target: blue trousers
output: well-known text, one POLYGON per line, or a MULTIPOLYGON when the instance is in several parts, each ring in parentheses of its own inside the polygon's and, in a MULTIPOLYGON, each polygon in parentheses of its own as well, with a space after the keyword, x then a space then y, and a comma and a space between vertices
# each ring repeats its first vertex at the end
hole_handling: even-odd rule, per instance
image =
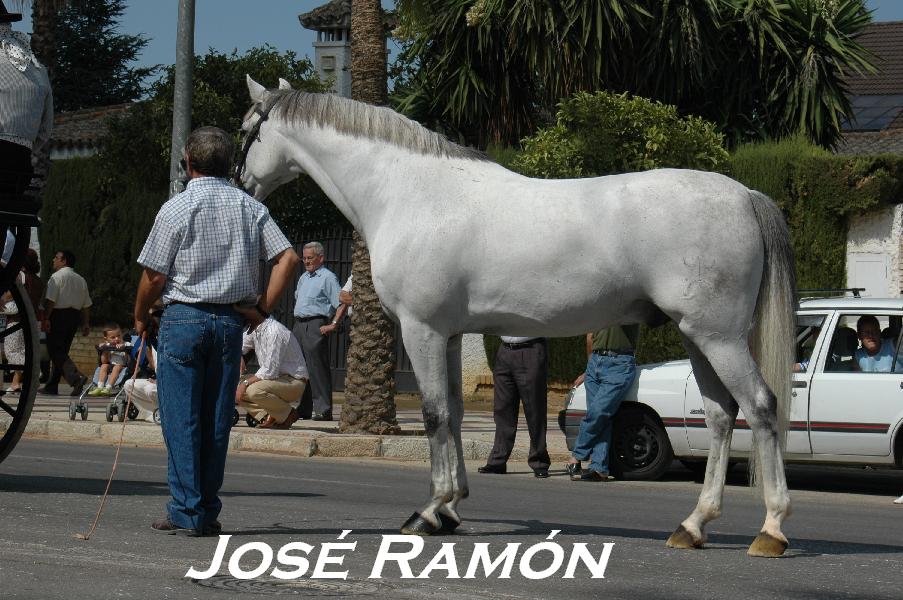
POLYGON ((161 322, 158 344, 158 396, 162 429, 168 455, 168 481, 171 497, 167 507, 169 521, 181 527, 199 529, 211 524, 217 519, 222 507, 218 492, 223 482, 226 456, 235 406, 234 397, 239 378, 243 319, 230 305, 198 304, 171 304, 165 310, 161 322))
POLYGON ((586 411, 571 456, 580 461, 591 459, 589 469, 603 473, 609 473, 609 457, 612 440, 612 425, 613 419, 636 376, 635 358, 630 355, 606 356, 593 353, 590 357, 586 368, 584 384, 587 404, 586 411))

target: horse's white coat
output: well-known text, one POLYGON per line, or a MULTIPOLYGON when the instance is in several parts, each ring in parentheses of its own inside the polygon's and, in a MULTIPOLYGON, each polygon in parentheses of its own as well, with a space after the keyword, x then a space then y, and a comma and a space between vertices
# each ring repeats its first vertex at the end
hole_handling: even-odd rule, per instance
MULTIPOLYGON (((456 503, 468 494, 460 443, 461 400, 460 339, 464 332, 533 336, 573 336, 614 324, 674 319, 684 336, 706 401, 708 422, 714 436, 704 488, 697 509, 682 525, 701 542, 705 523, 720 514, 730 436, 739 403, 748 417, 759 449, 768 512, 764 530, 783 541, 780 525, 790 508, 784 479, 775 402, 748 350, 761 287, 774 276, 773 268, 763 275, 766 258, 759 212, 781 220, 773 205, 739 183, 719 174, 669 169, 577 180, 540 180, 523 177, 489 161, 439 155, 371 136, 342 133, 328 125, 287 122, 274 111, 249 151, 242 183, 259 199, 303 172, 310 175, 363 236, 371 253, 373 284, 388 313, 397 319, 423 395, 425 423, 432 450, 433 498, 420 514, 433 524, 438 511, 457 519, 456 503)), ((772 289, 771 318, 786 367, 782 376, 788 381, 792 338, 792 295, 772 289)), ((253 102, 290 101, 266 90, 248 78, 253 102)), ((792 266, 777 255, 769 261, 790 274, 783 283, 792 287, 792 266)), ((242 129, 249 131, 259 117, 250 110, 242 129)), ((784 229, 774 236, 780 249, 787 246, 784 229)))

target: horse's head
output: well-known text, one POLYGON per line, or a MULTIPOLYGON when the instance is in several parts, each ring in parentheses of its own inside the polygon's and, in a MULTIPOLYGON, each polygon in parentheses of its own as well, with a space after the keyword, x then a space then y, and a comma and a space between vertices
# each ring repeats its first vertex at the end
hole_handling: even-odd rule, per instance
MULTIPOLYGON (((243 118, 242 127, 242 149, 235 175, 245 189, 256 198, 263 199, 282 184, 290 182, 301 172, 290 163, 284 139, 270 119, 270 113, 278 99, 274 94, 255 81, 248 74, 246 78, 252 105, 243 118)), ((279 78, 279 89, 291 89, 289 82, 279 78)))

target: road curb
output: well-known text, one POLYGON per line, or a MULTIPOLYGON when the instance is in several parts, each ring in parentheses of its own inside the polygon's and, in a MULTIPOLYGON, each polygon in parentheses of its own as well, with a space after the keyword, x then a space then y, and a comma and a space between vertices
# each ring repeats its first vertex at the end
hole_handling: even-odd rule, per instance
MULTIPOLYGON (((282 454, 301 457, 386 458, 409 460, 428 460, 430 456, 429 440, 421 435, 382 436, 329 433, 317 430, 265 431, 241 427, 230 434, 229 452, 256 452, 282 454)), ((134 446, 161 447, 165 444, 159 427, 142 423, 126 423, 124 431, 120 422, 107 423, 31 418, 24 433, 26 438, 89 441, 114 444, 122 437, 123 445, 134 446)), ((465 437, 462 441, 462 452, 465 460, 486 460, 493 445, 483 440, 469 439, 465 437)), ((515 447, 510 460, 522 461, 527 459, 527 449, 515 447)), ((566 460, 567 454, 552 453, 552 461, 566 460)))

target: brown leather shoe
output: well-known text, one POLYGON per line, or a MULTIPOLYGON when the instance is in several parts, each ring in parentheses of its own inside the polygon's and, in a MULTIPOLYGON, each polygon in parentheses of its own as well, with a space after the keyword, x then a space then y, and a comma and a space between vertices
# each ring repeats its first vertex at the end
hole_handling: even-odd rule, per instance
POLYGON ((294 423, 300 418, 295 408, 292 408, 289 413, 287 417, 283 422, 278 424, 272 425, 272 428, 275 429, 286 430, 291 428, 294 423))

